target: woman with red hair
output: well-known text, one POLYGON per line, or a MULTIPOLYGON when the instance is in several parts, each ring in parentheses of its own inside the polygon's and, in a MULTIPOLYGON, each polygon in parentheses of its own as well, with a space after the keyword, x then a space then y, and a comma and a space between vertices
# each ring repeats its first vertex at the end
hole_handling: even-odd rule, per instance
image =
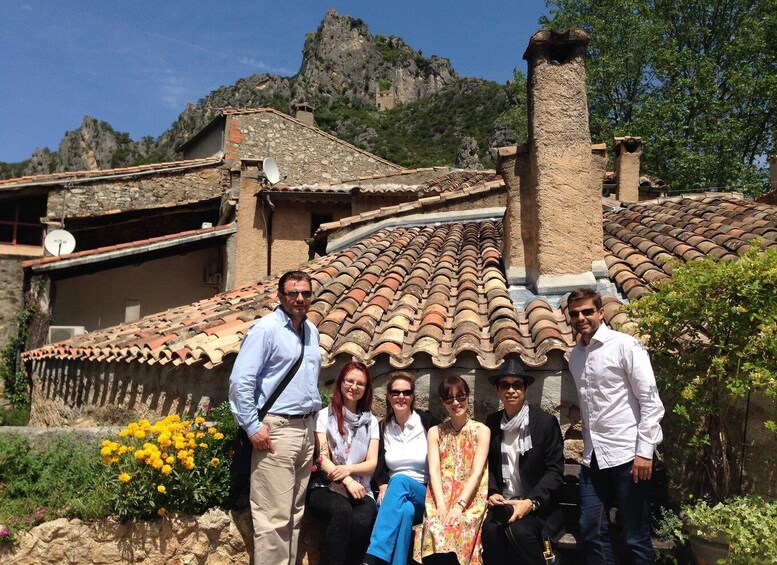
POLYGON ((321 547, 321 564, 361 564, 367 549, 376 512, 376 506, 370 486, 370 480, 377 463, 379 432, 377 418, 370 412, 373 394, 371 381, 367 367, 361 362, 350 362, 343 367, 333 385, 332 399, 330 405, 319 412, 316 428, 316 450, 320 455, 320 467, 331 482, 328 486, 309 490, 307 505, 313 515, 326 525, 321 547))

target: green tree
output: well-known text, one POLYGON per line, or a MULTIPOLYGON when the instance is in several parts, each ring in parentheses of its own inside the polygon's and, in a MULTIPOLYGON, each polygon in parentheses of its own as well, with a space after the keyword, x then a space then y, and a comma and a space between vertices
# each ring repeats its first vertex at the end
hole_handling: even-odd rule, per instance
POLYGON ((646 141, 643 160, 645 171, 661 177, 679 191, 710 189, 740 190, 753 195, 761 192, 766 179, 762 158, 775 151, 775 125, 777 114, 777 0, 709 0, 702 2, 673 2, 665 0, 560 0, 549 3, 551 17, 542 19, 542 24, 560 29, 576 26, 585 29, 591 36, 589 51, 589 101, 593 134, 609 141, 613 135, 639 135, 646 141))
MULTIPOLYGON (((659 388, 664 403, 669 409, 665 421, 665 445, 675 468, 683 468, 699 476, 684 477, 691 482, 683 486, 693 494, 709 493, 720 500, 732 494, 739 479, 738 467, 740 451, 731 439, 741 437, 743 421, 736 413, 752 392, 761 392, 773 398, 777 396, 777 248, 761 253, 755 245, 737 261, 716 261, 707 259, 678 266, 670 279, 656 292, 628 305, 629 314, 637 320, 640 334, 646 337, 651 352, 659 388)), ((774 420, 763 422, 767 429, 775 430, 774 420)))

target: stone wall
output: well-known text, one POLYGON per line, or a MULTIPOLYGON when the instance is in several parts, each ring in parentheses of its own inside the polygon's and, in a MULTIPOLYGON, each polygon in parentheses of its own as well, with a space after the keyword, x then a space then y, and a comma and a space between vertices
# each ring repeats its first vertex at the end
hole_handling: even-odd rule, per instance
POLYGON ((401 170, 400 166, 392 164, 293 118, 275 111, 264 111, 253 113, 227 115, 225 143, 226 160, 273 158, 277 163, 284 183, 291 185, 318 182, 336 179, 352 179, 362 176, 401 170))
POLYGON ((0 546, 0 562, 9 565, 26 565, 32 563, 41 565, 84 564, 105 565, 135 563, 155 563, 241 565, 249 563, 249 547, 253 538, 249 511, 229 512, 218 509, 212 509, 200 517, 178 516, 152 521, 138 521, 122 524, 111 518, 88 524, 79 520, 59 519, 44 523, 19 535, 19 546, 14 550, 0 546))
POLYGON ((222 165, 211 165, 206 167, 184 170, 172 173, 161 173, 117 178, 81 183, 68 187, 57 188, 49 192, 47 207, 47 218, 52 221, 57 221, 63 216, 88 216, 105 214, 109 212, 146 209, 204 200, 219 197, 229 182, 228 171, 224 170, 222 165))
POLYGON ((145 364, 138 363, 80 362, 50 359, 34 361, 29 366, 32 383, 32 405, 29 425, 42 427, 59 426, 88 426, 98 424, 124 424, 142 417, 153 419, 176 413, 193 415, 203 402, 216 406, 227 399, 228 381, 231 365, 222 365, 214 370, 206 370, 202 366, 145 364))
POLYGON ((23 277, 22 262, 26 257, 8 256, 0 256, 0 347, 5 345, 16 328, 16 321, 21 307, 23 291, 23 277))

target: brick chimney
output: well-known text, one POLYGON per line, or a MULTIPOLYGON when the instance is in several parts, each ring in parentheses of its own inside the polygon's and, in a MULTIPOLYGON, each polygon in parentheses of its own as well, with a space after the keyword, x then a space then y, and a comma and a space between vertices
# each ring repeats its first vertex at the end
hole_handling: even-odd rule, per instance
POLYGON ((524 57, 528 63, 528 81, 529 141, 527 146, 499 148, 498 168, 508 184, 508 200, 504 226, 503 253, 509 284, 530 285, 540 294, 560 294, 577 287, 596 285, 596 276, 606 275, 602 241, 602 185, 605 163, 603 145, 592 146, 588 121, 585 64, 585 50, 590 38, 583 30, 573 29, 563 33, 543 29, 532 36, 524 57))
POLYGON ((639 202, 639 196, 640 160, 642 142, 641 138, 635 137, 615 137, 615 155, 616 195, 617 199, 622 202, 639 202))
POLYGON ((314 117, 315 108, 303 102, 299 102, 291 104, 291 116, 312 127, 317 127, 314 117))

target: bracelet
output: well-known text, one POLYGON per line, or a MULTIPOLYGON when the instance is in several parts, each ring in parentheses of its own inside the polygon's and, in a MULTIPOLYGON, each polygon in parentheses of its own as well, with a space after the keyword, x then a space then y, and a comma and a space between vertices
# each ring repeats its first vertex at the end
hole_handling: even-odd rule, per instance
POLYGON ((458 504, 462 509, 462 510, 466 508, 467 504, 465 500, 463 499, 461 499, 456 502, 457 506, 458 504))

